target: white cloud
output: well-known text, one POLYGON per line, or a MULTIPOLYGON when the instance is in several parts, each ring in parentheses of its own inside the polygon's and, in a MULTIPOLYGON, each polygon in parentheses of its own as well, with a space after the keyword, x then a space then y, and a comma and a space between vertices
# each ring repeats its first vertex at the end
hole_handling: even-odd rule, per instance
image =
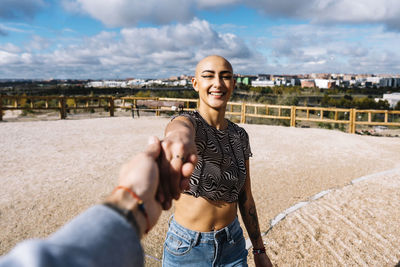
POLYGON ((26 46, 26 50, 29 51, 38 51, 46 49, 50 46, 51 42, 47 39, 41 37, 37 35, 33 35, 31 40, 26 46))
POLYGON ((22 52, 21 48, 11 43, 5 43, 7 44, 0 45, 0 51, 2 50, 6 52, 13 53, 18 53, 22 52))
POLYGON ((140 22, 147 22, 160 25, 172 22, 188 22, 194 18, 198 10, 207 9, 212 9, 232 6, 241 2, 241 0, 170 0, 166 1, 152 0, 68 0, 62 0, 62 4, 65 9, 72 12, 81 13, 86 13, 99 20, 106 25, 112 27, 127 27, 136 25, 140 22))
MULTIPOLYGON (((254 73, 257 69, 264 68, 265 62, 261 54, 252 51, 241 38, 232 34, 222 34, 215 31, 207 21, 195 19, 190 23, 165 26, 157 28, 150 27, 146 28, 126 28, 118 32, 102 32, 92 37, 87 37, 80 42, 70 45, 60 45, 51 52, 42 51, 44 47, 38 46, 34 49, 12 53, 4 51, 3 57, 7 60, 7 65, 0 60, 0 78, 14 69, 14 76, 23 73, 24 77, 60 77, 66 74, 68 78, 144 77, 168 77, 172 75, 193 74, 195 65, 199 59, 211 54, 219 54, 228 58, 232 63, 237 72, 254 73)), ((45 41, 37 39, 38 43, 45 43, 45 41)))
POLYGON ((323 24, 327 23, 332 24, 384 24, 387 28, 400 30, 400 1, 396 0, 298 0, 281 0, 279 1, 273 0, 171 0, 167 1, 147 0, 62 0, 62 4, 67 10, 82 13, 86 13, 108 26, 115 27, 125 27, 134 26, 141 22, 151 23, 160 25, 172 22, 187 22, 193 19, 200 10, 210 10, 218 8, 229 8, 242 5, 252 8, 271 17, 300 19, 310 21, 316 24, 323 24))
POLYGON ((197 6, 201 9, 218 8, 218 7, 227 6, 231 6, 235 4, 237 4, 241 2, 241 0, 197 0, 197 6))
POLYGON ((7 36, 7 32, 12 32, 25 33, 29 31, 20 28, 9 26, 2 24, 0 24, 0 31, 3 31, 7 36))
POLYGON ((64 6, 71 10, 80 10, 87 13, 93 17, 99 20, 108 26, 114 27, 123 26, 133 26, 140 22, 148 22, 158 24, 166 24, 172 22, 189 22, 194 16, 193 10, 195 8, 192 1, 182 0, 171 0, 167 1, 149 0, 144 1, 142 0, 64 0, 64 6))
POLYGON ((396 0, 382 0, 378 1, 374 0, 300 0, 296 1, 288 0, 282 0, 278 1, 272 0, 251 0, 247 1, 243 1, 243 3, 256 8, 263 13, 275 17, 285 17, 309 20, 316 24, 332 23, 335 24, 339 23, 348 24, 381 24, 385 25, 389 28, 400 30, 400 1, 396 0))
POLYGON ((311 25, 303 24, 305 25, 288 25, 271 28, 271 38, 267 39, 263 38, 259 41, 268 57, 270 64, 270 70, 282 73, 338 72, 357 73, 395 73, 399 71, 400 65, 395 62, 400 62, 400 53, 396 47, 391 44, 400 43, 400 33, 392 32, 387 32, 382 26, 378 26, 366 28, 352 27, 335 27, 311 25))
POLYGON ((5 66, 5 67, 10 64, 17 64, 22 63, 24 62, 23 57, 24 54, 21 54, 4 51, 0 50, 0 65, 1 67, 5 66))

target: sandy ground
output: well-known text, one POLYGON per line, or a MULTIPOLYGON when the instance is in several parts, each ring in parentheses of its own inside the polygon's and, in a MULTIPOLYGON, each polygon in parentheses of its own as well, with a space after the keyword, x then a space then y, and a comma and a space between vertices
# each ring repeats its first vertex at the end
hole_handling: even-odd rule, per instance
MULTIPOLYGON (((335 189, 320 199, 313 201, 289 215, 264 236, 269 256, 278 266, 347 265, 371 265, 395 265, 400 261, 399 248, 400 234, 398 229, 400 213, 399 172, 392 170, 400 167, 400 138, 394 138, 353 135, 337 131, 258 125, 242 125, 249 133, 254 156, 251 160, 251 172, 253 193, 257 206, 261 229, 264 234, 269 229, 271 220, 283 211, 300 202, 307 201, 314 195, 324 190, 335 189), (376 173, 373 178, 348 186, 353 179, 376 173)), ((88 119, 0 123, 0 151, 3 156, 0 160, 0 254, 4 253, 22 239, 47 236, 73 217, 95 203, 100 202, 114 187, 120 165, 132 155, 144 148, 149 133, 161 137, 165 126, 169 120, 165 118, 145 117, 134 119, 127 117, 88 119)), ((162 255, 162 245, 167 227, 167 221, 172 211, 162 214, 158 226, 142 241, 147 255, 147 266, 159 266, 162 255)))

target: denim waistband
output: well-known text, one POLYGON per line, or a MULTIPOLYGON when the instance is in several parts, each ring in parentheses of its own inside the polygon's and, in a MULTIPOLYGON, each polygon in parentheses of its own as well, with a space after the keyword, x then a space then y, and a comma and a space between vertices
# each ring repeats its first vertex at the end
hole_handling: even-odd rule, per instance
POLYGON ((229 242, 233 241, 234 236, 238 234, 242 235, 242 231, 237 216, 230 224, 223 228, 215 231, 205 232, 200 232, 191 230, 184 227, 177 222, 172 215, 170 220, 169 227, 169 231, 175 232, 177 235, 184 236, 189 239, 194 239, 203 242, 214 242, 215 239, 219 240, 223 239, 229 242))

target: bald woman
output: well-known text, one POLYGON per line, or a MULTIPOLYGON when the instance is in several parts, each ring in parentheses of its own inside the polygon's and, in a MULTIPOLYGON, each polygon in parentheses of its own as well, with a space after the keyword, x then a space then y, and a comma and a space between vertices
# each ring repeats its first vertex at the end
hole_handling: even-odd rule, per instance
POLYGON ((163 266, 247 266, 247 253, 243 232, 237 217, 239 207, 244 224, 253 246, 253 253, 256 266, 271 266, 271 262, 266 254, 261 236, 255 203, 252 195, 249 168, 249 159, 251 152, 248 135, 244 129, 225 118, 226 106, 235 87, 232 65, 222 56, 213 55, 202 59, 196 67, 195 76, 192 80, 194 89, 198 92, 200 105, 197 111, 182 113, 170 121, 165 130, 165 137, 162 143, 163 155, 161 163, 161 168, 168 171, 170 177, 162 177, 162 181, 185 181, 175 177, 181 177, 190 170, 191 175, 185 189, 182 193, 172 189, 180 186, 171 187, 169 191, 167 182, 159 197, 164 204, 164 208, 169 208, 171 198, 178 199, 175 203, 175 212, 171 218, 164 246, 163 261, 163 266))

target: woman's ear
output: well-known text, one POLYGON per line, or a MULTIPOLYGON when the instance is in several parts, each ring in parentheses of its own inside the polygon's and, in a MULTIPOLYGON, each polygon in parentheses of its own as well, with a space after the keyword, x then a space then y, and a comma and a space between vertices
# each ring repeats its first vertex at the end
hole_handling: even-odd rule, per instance
POLYGON ((197 84, 198 86, 196 78, 194 76, 192 79, 192 84, 195 91, 198 92, 198 91, 197 84))

